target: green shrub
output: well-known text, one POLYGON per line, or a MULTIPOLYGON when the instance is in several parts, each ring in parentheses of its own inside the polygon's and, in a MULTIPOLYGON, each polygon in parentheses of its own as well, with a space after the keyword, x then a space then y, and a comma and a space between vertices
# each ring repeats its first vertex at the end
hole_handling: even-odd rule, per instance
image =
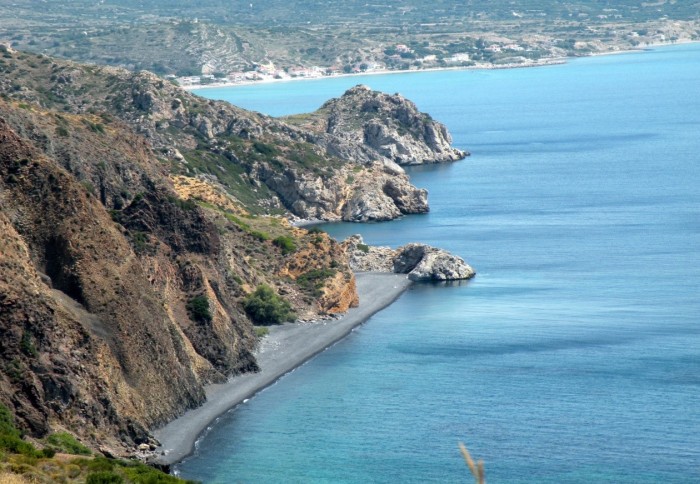
POLYGON ((19 454, 28 458, 33 459, 40 455, 32 444, 22 440, 20 431, 15 426, 12 414, 8 408, 0 403, 0 450, 7 453, 14 454, 19 454))
POLYGON ((281 249, 282 253, 286 255, 293 252, 297 249, 295 242, 293 238, 289 236, 279 236, 273 240, 273 244, 281 249))
POLYGON ((325 233, 322 229, 316 226, 311 227, 306 230, 311 234, 321 234, 325 233))
POLYGON ((91 451, 85 446, 76 440, 74 436, 66 432, 57 432, 47 437, 46 442, 63 452, 68 454, 79 455, 90 455, 91 451))
POLYGON ((55 448, 51 447, 46 447, 40 451, 41 457, 48 458, 53 458, 57 452, 55 448))
POLYGON ((268 327, 260 326, 256 327, 255 328, 255 333, 258 338, 262 338, 268 335, 269 331, 268 327))
POLYGON ((23 440, 17 436, 4 434, 0 434, 0 449, 13 454, 18 454, 30 457, 36 457, 37 452, 33 445, 23 440))
POLYGON ((271 157, 278 154, 278 150, 272 145, 257 141, 253 142, 253 148, 259 153, 267 157, 271 157))
POLYGON ((244 299, 244 308, 255 324, 262 325, 268 325, 279 324, 289 321, 294 321, 296 314, 292 311, 290 303, 275 293, 271 287, 263 284, 257 287, 255 291, 244 299))
POLYGON ((87 119, 83 119, 82 121, 84 125, 88 127, 92 132, 103 134, 105 131, 105 127, 103 124, 99 123, 93 123, 89 120, 87 119))
POLYGON ((204 295, 199 295, 192 298, 187 304, 187 309, 191 319, 197 322, 204 323, 212 322, 211 321, 213 317, 210 310, 208 299, 204 295))
POLYGON ((323 287, 325 280, 335 275, 337 271, 329 268, 325 268, 321 269, 315 269, 307 272, 297 277, 296 281, 298 285, 310 293, 315 297, 320 297, 322 294, 321 288, 323 287))
POLYGON ((168 200, 175 205, 183 210, 188 211, 195 210, 197 207, 197 202, 192 199, 182 199, 178 197, 172 196, 168 196, 168 200))
POLYGON ((20 348, 23 353, 28 356, 33 357, 37 357, 38 353, 32 340, 31 332, 24 330, 20 343, 20 348))
POLYGON ((140 484, 173 484, 187 482, 158 470, 138 462, 132 461, 119 461, 122 468, 121 470, 129 481, 140 484))
POLYGON ((80 182, 81 184, 88 193, 88 194, 93 195, 96 193, 94 185, 89 181, 88 180, 84 180, 80 182))
POLYGON ((83 459, 72 461, 75 463, 80 465, 84 464, 84 465, 89 471, 94 473, 101 472, 112 471, 115 465, 115 461, 102 456, 97 456, 93 459, 83 459))
POLYGON ((86 484, 120 484, 124 482, 124 480, 121 476, 110 471, 100 471, 88 475, 86 479, 86 484))
POLYGON ((362 252, 364 253, 368 253, 369 251, 369 246, 365 244, 357 244, 356 248, 362 252))
POLYGON ((268 240, 270 240, 270 235, 264 232, 258 231, 252 231, 251 234, 252 236, 262 242, 268 240))
POLYGON ((227 212, 223 214, 228 220, 234 223, 238 226, 245 231, 251 231, 251 229, 250 225, 243 221, 241 219, 230 213, 227 212))
POLYGON ((135 251, 140 254, 146 252, 149 248, 149 239, 148 235, 144 232, 140 231, 134 231, 131 235, 131 237, 135 251))
POLYGON ((12 414, 8 408, 1 404, 0 405, 0 435, 9 435, 13 436, 20 437, 20 431, 15 427, 12 414))

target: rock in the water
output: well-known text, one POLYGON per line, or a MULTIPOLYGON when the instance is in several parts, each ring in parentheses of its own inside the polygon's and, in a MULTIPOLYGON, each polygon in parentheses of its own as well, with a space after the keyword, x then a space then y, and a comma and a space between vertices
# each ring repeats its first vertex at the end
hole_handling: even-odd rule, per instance
POLYGON ((342 246, 346 253, 351 268, 355 271, 369 271, 390 272, 408 274, 408 278, 414 281, 437 281, 471 279, 476 273, 462 258, 455 256, 444 250, 423 244, 414 243, 408 244, 395 250, 388 247, 379 247, 366 245, 360 235, 352 235, 342 242, 342 246))
POLYGON ((475 275, 475 271, 461 258, 453 255, 444 250, 421 244, 412 243, 399 249, 399 254, 393 259, 393 271, 397 273, 406 273, 412 281, 436 281, 470 279, 475 275))

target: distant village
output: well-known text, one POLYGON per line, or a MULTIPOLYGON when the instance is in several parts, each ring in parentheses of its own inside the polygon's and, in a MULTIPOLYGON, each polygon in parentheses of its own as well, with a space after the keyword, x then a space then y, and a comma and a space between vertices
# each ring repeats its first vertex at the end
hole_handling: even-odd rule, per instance
MULTIPOLYGON (((309 79, 333 76, 378 72, 385 72, 389 70, 415 70, 432 67, 453 67, 474 65, 469 53, 458 53, 445 58, 438 59, 436 55, 416 56, 414 50, 403 44, 397 44, 387 48, 383 61, 364 60, 351 65, 323 67, 322 66, 277 68, 272 61, 266 64, 257 64, 253 67, 244 71, 234 71, 226 73, 216 72, 206 66, 202 69, 203 73, 197 76, 169 77, 183 87, 198 87, 204 85, 218 86, 297 79, 309 79)), ((523 50, 518 45, 514 49, 523 50)))
POLYGON ((314 66, 307 68, 302 67, 285 69, 277 69, 271 61, 268 65, 257 65, 253 70, 245 71, 235 71, 227 73, 223 78, 220 74, 203 74, 199 76, 173 77, 174 79, 181 87, 187 87, 203 85, 238 84, 276 80, 285 80, 299 78, 315 78, 343 74, 342 70, 331 67, 325 68, 314 66))
POLYGON ((488 39, 481 38, 458 42, 435 49, 426 42, 407 45, 402 43, 389 45, 377 51, 374 57, 343 65, 335 65, 327 67, 313 66, 309 67, 301 66, 279 68, 271 61, 255 64, 240 71, 220 72, 210 65, 203 65, 201 75, 180 77, 167 76, 183 87, 219 86, 298 79, 309 79, 344 75, 441 68, 475 67, 480 68, 508 68, 559 63, 573 52, 578 56, 598 52, 607 52, 677 41, 685 32, 676 32, 669 37, 660 30, 652 31, 641 29, 637 31, 628 31, 621 35, 625 42, 606 46, 596 39, 585 41, 570 39, 541 37, 527 41, 514 41, 506 39, 488 39))

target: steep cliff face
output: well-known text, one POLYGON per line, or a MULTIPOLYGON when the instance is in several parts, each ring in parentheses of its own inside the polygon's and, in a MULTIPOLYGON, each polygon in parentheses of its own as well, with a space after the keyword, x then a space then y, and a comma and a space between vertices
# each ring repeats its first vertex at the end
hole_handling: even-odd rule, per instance
POLYGON ((0 125, 0 171, 3 221, 17 248, 14 257, 3 257, 3 334, 13 334, 13 338, 2 338, 3 373, 9 384, 2 386, 2 398, 14 406, 31 430, 40 433, 47 429, 51 419, 58 418, 77 428, 94 429, 105 423, 105 433, 137 441, 145 438, 145 428, 202 401, 204 396, 196 375, 188 364, 183 339, 169 320, 161 302, 152 291, 139 261, 133 254, 128 241, 111 220, 107 212, 82 186, 24 142, 3 121, 0 125))
MULTIPOLYGON (((416 110, 414 105, 400 97, 380 95, 362 88, 354 89, 322 111, 332 113, 327 120, 311 115, 320 122, 304 127, 240 109, 227 103, 201 99, 147 72, 136 73, 109 67, 84 66, 25 53, 8 53, 0 65, 0 93, 22 102, 74 114, 93 115, 85 126, 97 132, 115 118, 143 136, 138 142, 154 150, 174 175, 204 176, 221 185, 251 213, 286 213, 307 219, 362 221, 391 219, 406 214, 428 211, 426 192, 413 186, 404 172, 395 162, 410 163, 459 159, 465 154, 449 147, 449 136, 444 127, 416 110), (358 185, 352 181, 359 164, 377 183, 358 185), (349 109, 356 102, 363 102, 360 111, 349 109), (359 131, 349 129, 359 120, 362 127, 359 131)), ((49 137, 44 148, 48 155, 69 163, 79 155, 67 145, 56 151, 49 137)), ((94 170, 92 184, 101 189, 102 183, 94 170)), ((118 197, 111 204, 122 204, 118 197)))
POLYGON ((445 126, 418 110, 415 104, 399 94, 390 95, 375 91, 366 86, 358 85, 344 93, 340 98, 329 100, 316 112, 309 115, 287 117, 288 121, 320 133, 317 140, 326 147, 329 152, 343 158, 363 161, 376 160, 385 158, 401 165, 409 165, 457 161, 469 155, 451 146, 452 139, 445 126))
POLYGON ((359 302, 354 275, 345 262, 345 254, 340 245, 323 232, 314 232, 303 235, 304 231, 296 229, 302 235, 300 239, 303 245, 293 254, 289 257, 280 271, 280 275, 290 277, 307 285, 311 292, 311 297, 316 296, 317 300, 316 304, 321 313, 342 313, 353 307, 357 306, 359 302))
POLYGON ((356 298, 352 275, 337 244, 331 240, 314 248, 319 271, 334 270, 333 276, 310 288, 280 275, 285 267, 315 239, 306 231, 267 217, 251 217, 233 210, 236 206, 220 186, 198 178, 189 196, 203 195, 197 200, 178 195, 160 161, 153 156, 144 142, 121 122, 103 120, 96 130, 94 115, 66 115, 0 99, 0 333, 0 401, 12 408, 22 426, 37 436, 60 424, 93 445, 109 446, 112 453, 127 453, 132 445, 148 440, 148 430, 203 402, 204 384, 257 368, 252 352, 256 343, 253 328, 241 305, 244 297, 263 282, 289 298, 298 314, 306 315, 345 310, 356 298), (192 300, 206 301, 206 312, 193 311, 192 300), (283 248, 275 237, 288 237, 292 242, 283 248))

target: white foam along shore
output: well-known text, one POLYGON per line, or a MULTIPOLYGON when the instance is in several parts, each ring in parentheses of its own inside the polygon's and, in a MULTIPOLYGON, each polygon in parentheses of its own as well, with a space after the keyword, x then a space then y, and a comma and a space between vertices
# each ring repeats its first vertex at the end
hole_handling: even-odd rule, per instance
POLYGON ((161 444, 155 459, 156 463, 169 465, 178 462, 193 452, 196 441, 208 427, 218 417, 277 380, 344 337, 374 314, 395 301, 411 284, 404 274, 366 272, 356 274, 357 288, 360 300, 359 307, 351 309, 339 319, 326 320, 312 323, 292 323, 271 327, 269 335, 265 337, 256 355, 261 371, 234 377, 224 384, 213 384, 206 388, 207 402, 200 407, 190 410, 154 433, 161 444))

